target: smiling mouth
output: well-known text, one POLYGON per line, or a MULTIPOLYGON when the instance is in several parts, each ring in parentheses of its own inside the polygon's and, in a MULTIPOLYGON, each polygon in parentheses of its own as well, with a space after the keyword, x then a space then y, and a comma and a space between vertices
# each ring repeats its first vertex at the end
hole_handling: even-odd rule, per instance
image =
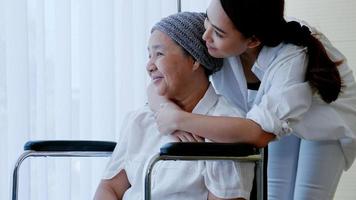
POLYGON ((206 45, 208 49, 213 50, 217 49, 216 48, 212 46, 207 44, 208 45, 206 45))
POLYGON ((150 79, 154 82, 160 81, 160 80, 164 78, 161 76, 155 76, 157 77, 153 77, 150 79))

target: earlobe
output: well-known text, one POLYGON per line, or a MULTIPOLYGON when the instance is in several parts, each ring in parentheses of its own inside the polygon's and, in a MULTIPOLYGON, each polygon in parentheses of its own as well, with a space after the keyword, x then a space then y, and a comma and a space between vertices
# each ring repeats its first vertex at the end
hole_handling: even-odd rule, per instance
POLYGON ((200 65, 201 64, 197 61, 194 61, 193 67, 192 70, 194 71, 198 69, 199 69, 200 65))
POLYGON ((261 42, 257 37, 253 36, 249 38, 248 48, 254 48, 258 47, 261 43, 261 42))

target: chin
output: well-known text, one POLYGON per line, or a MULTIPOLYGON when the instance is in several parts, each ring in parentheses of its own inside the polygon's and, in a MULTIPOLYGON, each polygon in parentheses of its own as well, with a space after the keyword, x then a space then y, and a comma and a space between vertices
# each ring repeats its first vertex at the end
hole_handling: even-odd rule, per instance
POLYGON ((161 96, 167 96, 167 91, 166 87, 158 86, 157 89, 157 93, 161 96))
POLYGON ((212 57, 217 58, 224 58, 226 57, 219 52, 220 51, 214 50, 208 50, 209 53, 212 57))

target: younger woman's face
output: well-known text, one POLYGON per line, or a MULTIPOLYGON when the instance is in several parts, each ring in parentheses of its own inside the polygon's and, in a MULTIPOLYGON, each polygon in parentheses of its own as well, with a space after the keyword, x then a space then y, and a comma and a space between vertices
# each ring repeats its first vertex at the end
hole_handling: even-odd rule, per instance
POLYGON ((211 0, 211 1, 207 10, 207 17, 204 23, 206 30, 203 36, 203 38, 206 42, 208 48, 209 54, 213 56, 213 57, 222 58, 233 56, 238 56, 245 52, 248 49, 249 39, 243 36, 243 34, 236 29, 233 23, 227 15, 223 9, 221 5, 220 0, 211 0))

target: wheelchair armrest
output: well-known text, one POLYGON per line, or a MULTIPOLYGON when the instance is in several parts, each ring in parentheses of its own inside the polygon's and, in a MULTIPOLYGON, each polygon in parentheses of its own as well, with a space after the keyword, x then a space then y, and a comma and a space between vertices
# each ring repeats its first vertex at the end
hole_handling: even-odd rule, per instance
POLYGON ((93 151, 100 152, 113 151, 116 145, 116 142, 104 141, 100 141, 78 140, 41 140, 39 141, 29 141, 24 145, 24 149, 25 151, 29 150, 36 151, 93 151))
POLYGON ((250 144, 238 143, 216 143, 206 142, 202 143, 190 142, 174 142, 172 143, 168 143, 160 148, 160 155, 173 156, 230 156, 239 157, 251 155, 255 155, 259 154, 259 149, 250 144))

